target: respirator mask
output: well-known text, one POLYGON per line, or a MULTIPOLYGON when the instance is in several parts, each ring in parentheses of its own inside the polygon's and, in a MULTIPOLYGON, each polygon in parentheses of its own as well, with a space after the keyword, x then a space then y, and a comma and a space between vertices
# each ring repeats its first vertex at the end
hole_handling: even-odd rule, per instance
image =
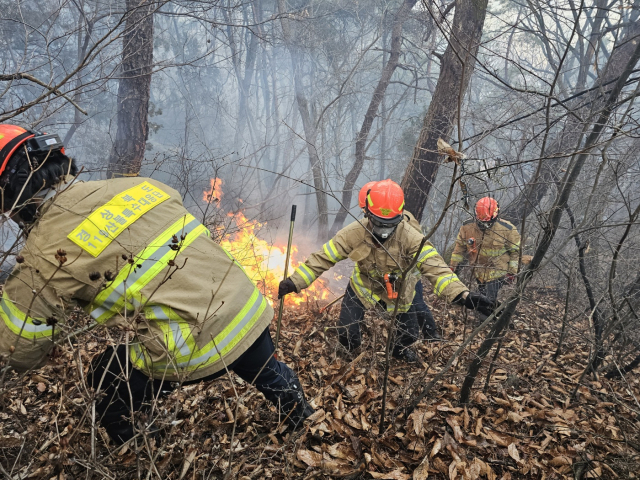
POLYGON ((392 219, 382 219, 370 214, 369 218, 371 225, 371 230, 374 236, 381 240, 385 240, 389 238, 394 232, 397 226, 402 220, 402 215, 398 215, 398 216, 392 219))
POLYGON ((477 220, 476 223, 480 229, 481 231, 485 231, 491 228, 495 223, 497 219, 498 218, 494 218, 494 219, 487 221, 483 221, 477 220))

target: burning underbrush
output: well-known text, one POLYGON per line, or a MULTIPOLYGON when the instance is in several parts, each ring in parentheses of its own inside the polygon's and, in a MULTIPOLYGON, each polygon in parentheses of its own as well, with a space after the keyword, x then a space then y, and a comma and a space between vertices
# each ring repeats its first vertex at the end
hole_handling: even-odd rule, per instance
MULTIPOLYGON (((248 219, 242 211, 223 213, 224 220, 216 225, 212 233, 222 247, 232 254, 248 275, 272 304, 277 297, 278 286, 284 275, 287 244, 286 240, 268 241, 263 236, 267 226, 266 222, 248 219)), ((331 287, 335 285, 335 289, 346 286, 346 281, 340 273, 328 272, 298 295, 288 295, 285 299, 285 306, 301 306, 305 304, 319 305, 328 303, 337 296, 331 287)), ((213 177, 210 181, 210 189, 203 192, 203 201, 221 208, 221 200, 224 194, 222 190, 223 180, 213 177)), ((288 272, 289 276, 301 261, 298 245, 294 242, 291 251, 291 257, 288 272)), ((294 234, 294 239, 303 236, 294 234)))

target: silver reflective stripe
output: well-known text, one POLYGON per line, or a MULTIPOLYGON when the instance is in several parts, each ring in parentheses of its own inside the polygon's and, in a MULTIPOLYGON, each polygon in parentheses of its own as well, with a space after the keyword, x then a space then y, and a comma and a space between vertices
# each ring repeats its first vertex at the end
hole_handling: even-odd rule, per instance
MULTIPOLYGON (((142 261, 142 267, 138 268, 132 268, 130 273, 125 280, 115 287, 112 293, 106 298, 101 306, 94 309, 90 314, 96 320, 106 313, 110 311, 115 305, 125 294, 125 284, 132 285, 146 274, 150 268, 154 266, 155 262, 153 258, 148 258, 142 261)), ((191 232, 201 224, 195 218, 190 222, 181 228, 174 234, 179 235, 185 235, 191 232)), ((171 242, 160 247, 154 252, 153 257, 159 259, 161 258, 171 250, 171 242)), ((131 297, 126 300, 134 304, 138 303, 131 297)), ((112 312, 113 315, 118 312, 112 312)), ((147 248, 154 248, 152 246, 147 248)))
POLYGON ((40 325, 36 325, 32 323, 25 321, 15 316, 11 311, 7 303, 9 300, 3 297, 0 302, 2 309, 5 314, 9 319, 17 328, 30 333, 40 333, 50 331, 52 330, 52 326, 48 326, 44 322, 40 325))
POLYGON ((178 363, 176 367, 183 368, 193 365, 198 365, 203 364, 223 350, 240 332, 252 319, 259 309, 263 301, 263 297, 259 292, 253 304, 233 330, 223 339, 218 343, 197 357, 191 358, 185 362, 178 363))
POLYGON ((306 279, 307 283, 307 285, 310 285, 315 279, 309 273, 306 269, 306 265, 302 264, 295 270, 297 271, 306 279))
POLYGON ((182 331, 178 322, 173 321, 168 317, 160 306, 155 305, 148 308, 152 310, 155 317, 158 321, 167 321, 171 330, 173 334, 173 338, 175 342, 177 348, 182 356, 187 356, 191 354, 191 351, 187 344, 187 343, 182 334, 182 331))

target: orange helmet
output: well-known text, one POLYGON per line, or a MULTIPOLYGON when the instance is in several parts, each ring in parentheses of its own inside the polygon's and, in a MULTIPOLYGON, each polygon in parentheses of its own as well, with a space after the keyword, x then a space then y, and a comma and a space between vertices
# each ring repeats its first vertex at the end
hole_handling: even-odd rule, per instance
POLYGON ((15 125, 7 124, 0 124, 0 176, 4 172, 11 157, 20 146, 26 143, 28 152, 46 152, 52 150, 60 150, 64 155, 64 149, 62 143, 57 135, 50 135, 26 129, 15 125))
POLYGON ((372 181, 367 183, 361 188, 359 192, 358 199, 359 207, 361 208, 365 208, 366 198, 368 191, 378 182, 376 181, 372 181))
POLYGON ((3 173, 9 160, 15 151, 25 142, 30 138, 34 137, 35 134, 19 126, 7 124, 0 124, 0 175, 3 173))
POLYGON ((403 212, 405 203, 403 190, 398 184, 391 180, 387 179, 376 183, 371 189, 367 197, 367 202, 366 206, 367 212, 379 219, 389 220, 401 217, 403 212))
POLYGON ((493 198, 487 197, 482 197, 476 204, 475 211, 476 215, 476 219, 481 222, 491 222, 497 218, 499 211, 499 206, 497 201, 493 198))

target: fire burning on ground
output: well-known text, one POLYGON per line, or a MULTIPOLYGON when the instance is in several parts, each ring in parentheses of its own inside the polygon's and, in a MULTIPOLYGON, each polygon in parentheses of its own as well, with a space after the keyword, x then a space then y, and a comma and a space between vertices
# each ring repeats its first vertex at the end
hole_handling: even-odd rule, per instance
MULTIPOLYGON (((226 250, 243 266, 247 274, 265 295, 272 305, 277 301, 278 286, 284 275, 284 269, 286 257, 286 241, 281 244, 268 242, 259 236, 266 223, 250 220, 241 211, 235 214, 230 212, 226 214, 230 221, 230 226, 222 225, 218 228, 218 232, 222 238, 219 243, 226 250)), ((292 294, 285 297, 285 304, 298 306, 308 301, 325 303, 335 297, 321 277, 299 295, 292 294)), ((210 189, 203 192, 203 201, 220 207, 223 194, 222 189, 222 180, 218 178, 211 178, 210 183, 210 189)), ((291 275, 300 262, 296 257, 298 249, 294 243, 292 247, 288 274, 291 275)))

